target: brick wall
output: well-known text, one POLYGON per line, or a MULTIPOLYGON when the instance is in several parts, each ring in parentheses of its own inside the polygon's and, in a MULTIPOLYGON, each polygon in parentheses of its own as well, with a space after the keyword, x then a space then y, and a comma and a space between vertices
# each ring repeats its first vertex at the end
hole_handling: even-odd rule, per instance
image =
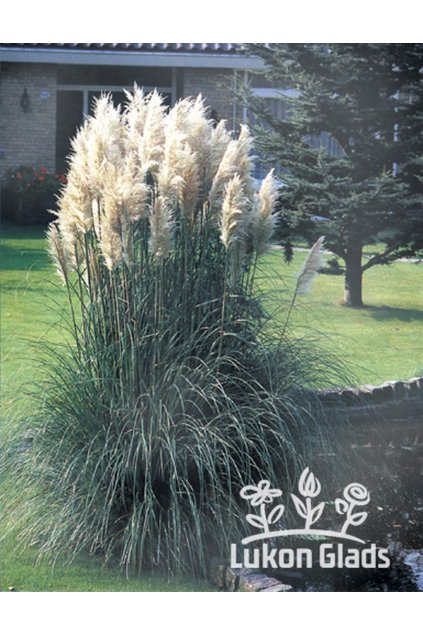
MULTIPOLYGON (((230 70, 212 69, 201 69, 192 68, 179 71, 182 75, 182 97, 197 96, 200 92, 205 99, 206 105, 217 112, 219 119, 226 119, 228 129, 237 129, 239 123, 242 122, 242 106, 238 103, 234 103, 233 93, 234 89, 234 71, 230 70)), ((243 77, 242 73, 237 73, 237 82, 241 82, 243 77)))
MULTIPOLYGON (((45 165, 50 172, 56 169, 56 107, 57 74, 64 71, 54 65, 3 63, 0 69, 0 179, 9 168, 14 168, 22 164, 37 166, 45 165), (30 100, 30 112, 23 112, 20 102, 25 87, 30 100)), ((226 119, 228 128, 237 130, 243 116, 242 105, 234 102, 233 94, 235 74, 233 70, 188 68, 178 70, 178 97, 195 96, 202 92, 208 106, 216 111, 220 119, 226 119)), ((236 75, 238 84, 243 81, 243 75, 241 71, 236 75)), ((78 77, 84 78, 84 68, 78 68, 78 77)))
POLYGON ((52 65, 2 63, 0 70, 0 177, 8 168, 14 168, 21 164, 38 166, 45 165, 49 171, 55 171, 56 113, 56 67, 52 65), (29 112, 24 112, 20 104, 21 97, 26 87, 30 102, 30 108, 29 112))

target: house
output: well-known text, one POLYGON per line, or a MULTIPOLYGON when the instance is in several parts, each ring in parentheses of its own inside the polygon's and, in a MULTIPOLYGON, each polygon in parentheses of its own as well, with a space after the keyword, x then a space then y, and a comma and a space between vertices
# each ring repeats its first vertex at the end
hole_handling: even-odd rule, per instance
POLYGON ((214 117, 226 120, 229 128, 236 130, 239 123, 247 118, 246 110, 234 96, 241 82, 247 84, 251 72, 262 67, 260 58, 246 55, 242 45, 230 43, 126 43, 111 44, 103 43, 23 44, 0 44, 0 176, 21 165, 42 166, 52 172, 65 170, 70 139, 92 109, 94 98, 102 92, 110 92, 116 104, 124 100, 124 90, 132 88, 135 82, 147 91, 157 88, 163 95, 170 106, 180 98, 202 94, 214 117))

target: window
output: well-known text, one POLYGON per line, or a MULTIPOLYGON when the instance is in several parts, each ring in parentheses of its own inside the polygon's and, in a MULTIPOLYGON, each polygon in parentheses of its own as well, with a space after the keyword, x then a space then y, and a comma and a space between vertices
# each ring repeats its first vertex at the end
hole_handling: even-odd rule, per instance
MULTIPOLYGON (((66 160, 70 150, 70 142, 87 116, 92 114, 95 101, 102 93, 110 94, 115 105, 123 104, 126 99, 125 90, 131 91, 134 86, 98 85, 59 85, 57 93, 56 134, 56 171, 66 171, 68 166, 66 160)), ((145 94, 156 88, 163 96, 165 105, 171 106, 174 101, 174 91, 172 87, 159 86, 155 87, 143 87, 145 94)))

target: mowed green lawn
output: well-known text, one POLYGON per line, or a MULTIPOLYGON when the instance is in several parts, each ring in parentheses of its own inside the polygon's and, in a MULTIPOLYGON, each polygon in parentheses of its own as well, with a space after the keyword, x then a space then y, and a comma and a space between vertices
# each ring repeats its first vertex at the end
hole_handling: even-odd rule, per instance
MULTIPOLYGON (((313 283, 308 294, 299 296, 290 319, 290 330, 298 336, 310 336, 318 342, 323 351, 328 350, 347 364, 357 384, 379 384, 385 381, 397 379, 403 380, 423 375, 423 264, 399 261, 389 266, 377 266, 368 270, 363 276, 363 295, 365 307, 361 309, 353 309, 342 305, 344 280, 343 275, 320 274, 313 283)), ((293 263, 288 265, 284 262, 281 250, 275 249, 270 252, 262 268, 257 285, 264 291, 271 291, 271 298, 266 304, 278 321, 284 323, 287 305, 292 295, 298 273, 308 253, 295 251, 293 263), (284 298, 284 305, 279 305, 278 293, 284 298)), ((333 256, 324 255, 325 262, 333 256)))
POLYGON ((66 309, 66 294, 50 263, 42 228, 29 227, 21 228, 9 226, 1 228, 1 258, 0 262, 1 288, 1 374, 3 398, 20 400, 23 389, 37 380, 37 361, 40 357, 40 342, 56 343, 60 345, 64 338, 63 319, 66 309))

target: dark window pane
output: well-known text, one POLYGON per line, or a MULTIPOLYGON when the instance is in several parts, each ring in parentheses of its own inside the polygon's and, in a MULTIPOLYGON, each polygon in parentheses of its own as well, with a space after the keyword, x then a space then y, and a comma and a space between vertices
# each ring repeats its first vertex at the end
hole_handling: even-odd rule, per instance
POLYGON ((82 122, 83 96, 81 91, 59 91, 57 93, 57 109, 56 146, 56 170, 62 172, 67 170, 66 158, 70 150, 70 141, 75 135, 78 128, 82 122))

